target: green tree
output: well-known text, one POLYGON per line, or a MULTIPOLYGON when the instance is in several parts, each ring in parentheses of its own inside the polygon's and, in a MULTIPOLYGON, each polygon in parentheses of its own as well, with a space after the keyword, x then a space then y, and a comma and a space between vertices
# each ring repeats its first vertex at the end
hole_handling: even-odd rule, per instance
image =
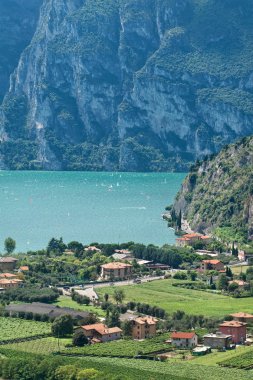
POLYGON ((219 275, 219 276, 217 284, 217 288, 220 290, 225 290, 227 289, 228 281, 227 277, 223 274, 219 275))
POLYGON ((107 309, 106 323, 108 326, 109 327, 113 327, 120 326, 120 321, 119 316, 120 316, 118 308, 114 306, 110 307, 112 308, 107 309))
POLYGON ((182 224, 182 213, 180 209, 177 221, 177 224, 178 230, 181 230, 182 224))
POLYGON ((123 290, 121 289, 115 289, 113 296, 113 297, 117 304, 122 303, 125 297, 125 294, 123 290))
POLYGON ((86 369, 82 370, 77 373, 76 380, 92 380, 98 378, 98 377, 101 373, 95 369, 91 369, 93 368, 89 369, 86 369))
POLYGON ((74 346, 81 347, 85 346, 84 345, 88 344, 88 338, 86 337, 82 331, 76 331, 73 336, 73 340, 72 341, 74 346))
POLYGON ((77 368, 73 365, 64 365, 66 366, 61 366, 56 369, 55 374, 55 378, 58 380, 76 380, 77 368))
POLYGON ((130 320, 126 320, 122 325, 122 328, 124 336, 131 336, 132 334, 132 322, 130 320))
POLYGON ((68 315, 64 315, 64 316, 57 317, 54 321, 52 325, 52 332, 53 336, 58 337, 63 337, 65 336, 73 333, 73 321, 72 317, 68 315))
POLYGON ((9 254, 13 253, 16 247, 16 243, 15 240, 10 237, 9 237, 7 238, 6 238, 4 243, 5 249, 5 251, 9 254))

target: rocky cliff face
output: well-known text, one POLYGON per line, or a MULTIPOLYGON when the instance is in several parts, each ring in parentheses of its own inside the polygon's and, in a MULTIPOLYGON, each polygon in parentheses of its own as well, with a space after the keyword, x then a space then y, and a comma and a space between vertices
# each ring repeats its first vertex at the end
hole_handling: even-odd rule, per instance
POLYGON ((192 0, 66 0, 43 0, 36 31, 30 44, 23 52, 11 79, 10 88, 3 101, 0 117, 0 128, 2 165, 12 168, 95 170, 185 170, 195 158, 217 151, 225 144, 253 132, 253 63, 251 21, 253 6, 250 0, 246 0, 242 3, 236 0, 219 2, 214 0, 200 1, 192 0))
POLYGON ((178 215, 181 209, 184 216, 189 222, 192 228, 200 232, 216 232, 218 236, 226 238, 226 241, 232 240, 244 241, 248 240, 253 240, 253 137, 245 138, 237 143, 226 147, 216 156, 194 166, 182 186, 182 190, 178 193, 174 207, 175 213, 178 215))
POLYGON ((0 103, 4 95, 8 90, 10 74, 13 72, 17 65, 22 52, 30 42, 34 34, 36 28, 39 15, 39 11, 43 0, 34 0, 30 1, 24 0, 1 0, 0 3, 0 103))

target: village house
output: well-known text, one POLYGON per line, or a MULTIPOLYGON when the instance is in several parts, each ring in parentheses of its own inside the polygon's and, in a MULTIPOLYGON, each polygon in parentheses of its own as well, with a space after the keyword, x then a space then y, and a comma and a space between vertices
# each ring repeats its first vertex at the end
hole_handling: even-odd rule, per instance
POLYGON ((131 278, 132 274, 132 266, 133 265, 124 263, 118 262, 110 262, 112 263, 105 264, 101 266, 102 271, 101 272, 101 277, 105 280, 125 279, 131 278))
POLYGON ((242 280, 231 280, 230 282, 229 280, 229 285, 232 284, 237 284, 239 289, 243 289, 249 285, 249 283, 242 280))
POLYGON ((158 321, 156 318, 150 317, 139 317, 132 320, 132 335, 133 339, 143 339, 153 337, 156 335, 156 326, 158 321))
POLYGON ((240 312, 238 313, 236 313, 229 315, 236 321, 252 324, 253 322, 253 315, 251 314, 240 312))
POLYGON ((7 273, 0 273, 0 280, 2 279, 6 279, 11 280, 16 279, 18 278, 17 274, 7 273))
POLYGON ((122 331, 119 327, 108 328, 105 324, 101 323, 96 323, 96 324, 81 326, 81 330, 82 330, 85 336, 95 343, 109 342, 110 341, 116 340, 121 338, 122 331))
POLYGON ((198 342, 198 337, 196 333, 194 332, 173 332, 171 335, 171 339, 172 345, 176 346, 178 348, 192 348, 197 346, 198 342))
POLYGON ((232 342, 236 344, 243 344, 246 340, 246 328, 247 324, 243 322, 233 321, 226 321, 219 325, 219 330, 221 333, 231 335, 232 339, 232 342))
POLYGON ((203 260, 201 263, 201 271, 214 270, 220 272, 220 271, 224 271, 225 269, 224 265, 221 261, 217 260, 203 260))
POLYGON ((121 249, 123 250, 115 250, 115 252, 112 256, 112 257, 114 260, 118 260, 133 261, 134 257, 132 253, 128 250, 127 250, 121 249))
POLYGON ((7 289, 12 288, 16 288, 21 286, 23 282, 22 280, 18 279, 9 279, 3 278, 5 279, 0 279, 0 288, 2 288, 6 290, 7 289))
POLYGON ((18 259, 11 257, 1 257, 0 260, 0 271, 3 272, 10 272, 14 271, 14 270, 16 266, 16 262, 17 264, 18 259))
POLYGON ((214 348, 226 349, 229 348, 232 342, 232 337, 231 335, 220 333, 222 332, 218 332, 215 334, 207 334, 203 337, 204 345, 205 346, 209 347, 214 348))
POLYGON ((21 266, 18 271, 21 272, 25 272, 29 271, 29 266, 21 266))
POLYGON ((176 239, 176 245, 181 247, 190 246, 194 244, 194 243, 198 241, 202 241, 207 243, 211 241, 211 237, 209 236, 202 235, 198 233, 192 233, 190 234, 186 234, 181 237, 176 239))

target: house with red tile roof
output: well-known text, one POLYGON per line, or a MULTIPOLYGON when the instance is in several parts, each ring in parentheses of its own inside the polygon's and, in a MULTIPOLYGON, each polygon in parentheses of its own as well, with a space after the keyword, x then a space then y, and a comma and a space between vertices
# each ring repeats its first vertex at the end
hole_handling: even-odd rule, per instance
POLYGON ((197 346, 198 342, 198 337, 196 333, 194 332, 173 332, 171 335, 171 341, 173 345, 179 348, 192 348, 197 346))
POLYGON ((137 317, 131 321, 132 329, 132 335, 133 339, 144 339, 148 338, 153 337, 156 335, 156 326, 158 321, 156 318, 150 317, 137 317))
POLYGON ((97 343, 100 342, 100 343, 105 342, 116 340, 121 338, 122 332, 122 330, 118 327, 116 327, 108 328, 105 324, 101 323, 96 323, 96 324, 81 326, 81 329, 86 337, 93 341, 97 343))
POLYGON ((253 316, 252 314, 241 312, 239 312, 237 313, 232 314, 229 316, 233 317, 233 320, 241 322, 249 323, 253 323, 253 316))
POLYGON ((120 262, 110 262, 112 263, 105 264, 101 266, 101 277, 106 280, 122 279, 126 279, 131 277, 132 275, 132 266, 133 265, 120 262))
POLYGON ((17 264, 18 259, 11 257, 1 257, 0 260, 0 271, 5 272, 10 271, 14 271, 14 270, 16 266, 16 262, 17 264))
POLYGON ((223 334, 227 334, 231 335, 232 339, 232 342, 236 344, 243 344, 246 340, 246 328, 247 324, 243 322, 236 321, 232 320, 234 321, 226 321, 219 325, 219 331, 223 334))
POLYGON ((189 234, 186 234, 181 237, 176 239, 176 245, 179 246, 184 247, 188 245, 190 246, 194 244, 197 241, 202 241, 208 243, 211 239, 211 237, 209 236, 202 235, 198 233, 193 233, 189 234))
POLYGON ((18 279, 8 279, 4 278, 6 279, 0 279, 0 288, 5 289, 13 288, 21 286, 21 285, 23 282, 22 280, 18 279))
POLYGON ((221 261, 213 259, 214 260, 203 260, 201 263, 201 271, 214 270, 221 272, 223 272, 225 269, 224 265, 221 261))

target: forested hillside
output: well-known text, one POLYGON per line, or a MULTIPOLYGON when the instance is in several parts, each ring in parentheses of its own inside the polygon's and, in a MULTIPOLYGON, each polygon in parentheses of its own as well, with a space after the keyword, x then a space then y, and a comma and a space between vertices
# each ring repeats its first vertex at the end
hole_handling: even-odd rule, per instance
POLYGON ((244 138, 240 141, 226 147, 216 156, 195 165, 183 184, 181 190, 178 194, 174 205, 174 209, 177 215, 181 211, 189 222, 192 228, 201 232, 215 232, 217 236, 223 237, 228 241, 238 241, 245 242, 253 239, 253 137, 248 138, 244 138))

